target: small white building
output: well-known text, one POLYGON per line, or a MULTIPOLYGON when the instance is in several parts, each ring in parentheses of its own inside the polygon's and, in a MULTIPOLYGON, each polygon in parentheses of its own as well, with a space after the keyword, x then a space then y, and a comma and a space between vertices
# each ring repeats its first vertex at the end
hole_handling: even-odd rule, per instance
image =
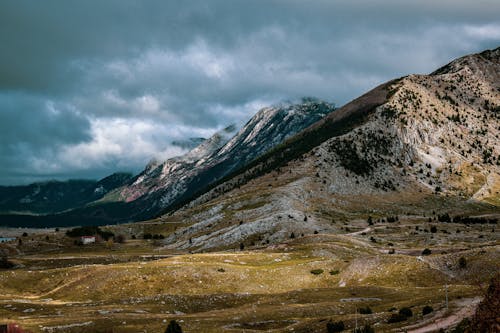
POLYGON ((94 236, 82 236, 81 235, 80 240, 83 245, 88 244, 95 243, 96 241, 96 237, 94 236))

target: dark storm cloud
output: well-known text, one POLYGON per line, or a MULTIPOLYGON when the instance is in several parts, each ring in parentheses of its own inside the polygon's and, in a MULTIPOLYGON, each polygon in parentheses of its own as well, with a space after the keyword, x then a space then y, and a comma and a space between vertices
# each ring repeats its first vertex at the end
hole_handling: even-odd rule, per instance
POLYGON ((500 3, 496 1, 395 1, 298 1, 103 1, 16 1, 0 2, 0 89, 1 183, 25 181, 44 176, 101 176, 118 169, 137 170, 155 154, 163 158, 183 152, 169 143, 173 140, 210 135, 215 130, 233 122, 241 124, 262 106, 282 100, 309 95, 342 104, 377 84, 394 77, 416 72, 426 73, 460 55, 498 46, 500 39, 500 3))

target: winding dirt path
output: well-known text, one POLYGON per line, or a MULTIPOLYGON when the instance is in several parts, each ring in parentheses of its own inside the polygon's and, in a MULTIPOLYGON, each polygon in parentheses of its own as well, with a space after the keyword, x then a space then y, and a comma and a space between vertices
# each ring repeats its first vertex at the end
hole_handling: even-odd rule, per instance
POLYGON ((448 316, 442 316, 446 314, 442 312, 437 313, 433 318, 429 319, 427 323, 423 326, 416 328, 414 328, 418 325, 414 325, 406 327, 408 333, 424 333, 433 332, 437 331, 441 329, 445 329, 449 327, 458 324, 462 320, 473 315, 476 308, 481 299, 479 296, 474 298, 469 298, 460 300, 456 305, 459 309, 457 312, 449 314, 448 316))

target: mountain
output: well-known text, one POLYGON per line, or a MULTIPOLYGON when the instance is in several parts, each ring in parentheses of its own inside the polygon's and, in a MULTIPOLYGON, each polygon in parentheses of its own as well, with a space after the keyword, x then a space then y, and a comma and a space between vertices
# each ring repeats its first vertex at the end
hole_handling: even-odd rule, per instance
POLYGON ((132 175, 125 173, 115 173, 98 181, 92 180, 77 180, 41 182, 23 186, 0 186, 0 212, 5 213, 19 213, 42 214, 55 213, 82 206, 89 203, 100 199, 109 192, 124 185, 132 179, 132 175))
POLYGON ((235 126, 230 126, 218 132, 184 155, 169 159, 161 163, 157 162, 150 163, 141 174, 137 176, 134 182, 122 188, 119 192, 119 197, 126 202, 133 202, 136 209, 140 210, 142 217, 151 217, 159 213, 163 210, 181 203, 199 193, 215 182, 246 165, 256 158, 305 128, 323 118, 336 109, 331 104, 313 99, 304 99, 300 104, 286 104, 265 108, 259 111, 241 130, 237 131, 235 126))
MULTIPOLYGON (((2 215, 2 224, 14 226, 30 226, 97 225, 144 220, 158 216, 164 210, 173 209, 194 198, 205 191, 216 182, 244 167, 263 154, 279 145, 285 140, 334 111, 335 107, 331 104, 308 97, 297 104, 289 103, 261 109, 239 132, 234 125, 228 126, 207 139, 195 138, 173 144, 186 147, 197 145, 186 154, 163 161, 152 160, 141 173, 134 177, 125 179, 118 186, 110 187, 91 182, 85 183, 85 187, 76 187, 80 196, 76 199, 69 200, 69 194, 59 196, 67 198, 63 205, 55 195, 41 201, 54 202, 53 206, 32 209, 32 212, 50 214, 42 216, 28 216, 12 213, 12 207, 17 207, 17 200, 36 191, 30 188, 24 194, 9 198, 9 189, 5 193, 5 210, 11 215, 2 215), (91 191, 98 189, 98 196, 91 191)), ((26 202, 25 209, 15 209, 20 212, 37 205, 32 202, 26 202)))
POLYGON ((197 251, 280 242, 289 237, 323 231, 336 232, 343 230, 344 221, 372 217, 378 219, 394 218, 398 215, 414 216, 467 215, 482 212, 500 212, 500 48, 460 58, 428 75, 411 75, 387 82, 347 104, 219 182, 206 192, 180 209, 163 216, 162 221, 182 221, 186 225, 164 240, 167 246, 197 251))

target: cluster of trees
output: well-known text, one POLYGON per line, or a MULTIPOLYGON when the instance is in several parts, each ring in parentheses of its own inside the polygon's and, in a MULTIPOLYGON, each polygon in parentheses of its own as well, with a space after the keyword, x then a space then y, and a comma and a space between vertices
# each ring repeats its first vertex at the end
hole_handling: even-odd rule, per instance
POLYGON ((495 224, 499 223, 497 218, 476 217, 460 216, 456 216, 452 218, 448 213, 444 213, 446 214, 438 215, 438 221, 448 223, 454 222, 452 223, 474 224, 495 224))
POLYGON ((368 217, 367 222, 369 225, 373 225, 374 223, 378 223, 382 222, 382 223, 386 222, 391 223, 397 222, 399 221, 399 217, 396 215, 394 216, 388 216, 384 219, 385 218, 380 218, 375 221, 374 220, 371 216, 368 217))
POLYGON ((404 307, 400 309, 398 313, 394 313, 390 315, 392 316, 388 319, 388 323, 396 323, 404 321, 406 321, 408 318, 413 316, 413 313, 411 309, 407 307, 404 307))
POLYGON ((76 237, 89 236, 94 235, 99 236, 106 241, 114 237, 114 233, 100 229, 98 226, 85 226, 81 227, 77 227, 67 231, 66 234, 69 237, 76 237))
POLYGON ((457 223, 470 224, 497 224, 499 219, 495 218, 475 217, 465 217, 457 216, 453 218, 453 222, 457 223))
POLYGON ((164 239, 165 237, 161 234, 156 234, 146 233, 143 235, 143 239, 147 240, 148 239, 156 239, 154 240, 160 239, 164 239))

